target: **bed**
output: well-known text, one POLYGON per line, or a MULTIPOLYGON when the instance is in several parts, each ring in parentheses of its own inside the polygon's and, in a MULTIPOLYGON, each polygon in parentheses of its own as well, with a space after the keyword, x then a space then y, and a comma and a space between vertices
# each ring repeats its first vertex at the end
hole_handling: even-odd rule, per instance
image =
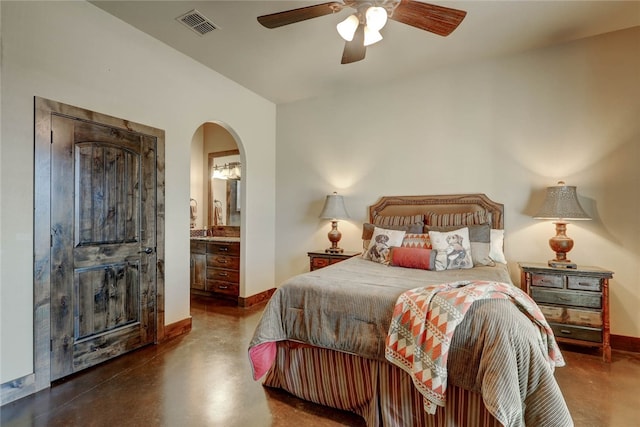
MULTIPOLYGON (((554 367, 564 363, 545 319, 535 319, 535 307, 518 305, 504 294, 511 294, 528 304, 511 281, 502 250, 503 206, 482 194, 465 195, 384 197, 369 208, 369 222, 363 226, 364 257, 355 257, 322 269, 298 275, 284 282, 268 303, 248 348, 255 380, 262 379, 265 386, 281 388, 302 399, 359 414, 369 426, 569 426, 573 424, 561 392, 553 376, 554 367), (432 289, 465 290, 477 284, 482 290, 488 285, 501 288, 500 298, 483 298, 468 302, 445 341, 436 347, 444 356, 444 382, 437 391, 441 401, 431 398, 417 378, 425 372, 407 364, 414 354, 432 352, 433 336, 417 344, 404 359, 397 357, 398 334, 404 337, 400 319, 407 319, 407 313, 399 313, 400 301, 416 291, 431 292, 439 298, 432 289), (467 247, 467 252, 476 254, 472 268, 454 266, 450 249, 435 250, 436 241, 421 241, 426 236, 439 239, 464 230, 464 238, 475 240, 473 248, 467 247), (397 240, 384 262, 376 261, 371 248, 381 233, 397 240), (393 254, 420 252, 423 262, 426 250, 429 246, 429 264, 416 268, 415 260, 393 254), (400 251, 407 241, 425 251, 400 251), (435 271, 438 259, 447 266, 435 271)), ((414 310, 414 301, 407 304, 414 310)))

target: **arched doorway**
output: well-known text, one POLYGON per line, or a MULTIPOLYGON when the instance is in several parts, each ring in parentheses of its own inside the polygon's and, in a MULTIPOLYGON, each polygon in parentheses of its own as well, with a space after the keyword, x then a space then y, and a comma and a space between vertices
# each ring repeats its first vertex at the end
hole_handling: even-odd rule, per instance
POLYGON ((209 230, 216 225, 221 225, 233 227, 240 227, 241 220, 242 190, 242 176, 245 166, 239 144, 234 136, 222 124, 207 122, 200 126, 193 135, 191 147, 191 157, 190 196, 191 200, 190 219, 190 226, 193 231, 191 235, 196 235, 203 230, 209 230))
POLYGON ((191 148, 190 192, 190 266, 191 270, 190 285, 191 294, 220 298, 239 300, 241 281, 241 255, 240 246, 243 198, 244 155, 235 135, 222 124, 207 122, 200 126, 193 134, 191 148))

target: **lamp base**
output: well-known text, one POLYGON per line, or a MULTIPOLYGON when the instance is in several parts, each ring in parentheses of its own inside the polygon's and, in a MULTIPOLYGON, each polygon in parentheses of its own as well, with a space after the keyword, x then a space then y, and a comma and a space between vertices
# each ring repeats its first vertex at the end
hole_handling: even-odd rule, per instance
POLYGON ((345 251, 341 248, 337 248, 339 247, 333 248, 334 247, 325 249, 325 253, 342 253, 345 251))
POLYGON ((549 267, 556 268, 577 269, 577 264, 571 262, 554 260, 549 260, 548 263, 549 267))
POLYGON ((342 235, 340 231, 338 230, 337 225, 337 220, 333 219, 332 222, 332 230, 328 233, 328 237, 332 245, 331 247, 325 250, 325 253, 343 253, 343 249, 337 246, 340 240, 342 235))
POLYGON ((567 258, 567 254, 572 248, 574 244, 573 240, 566 235, 566 229, 567 221, 555 221, 556 229, 556 235, 549 240, 549 244, 551 248, 556 254, 556 258, 548 261, 548 265, 553 268, 577 269, 577 265, 567 258))

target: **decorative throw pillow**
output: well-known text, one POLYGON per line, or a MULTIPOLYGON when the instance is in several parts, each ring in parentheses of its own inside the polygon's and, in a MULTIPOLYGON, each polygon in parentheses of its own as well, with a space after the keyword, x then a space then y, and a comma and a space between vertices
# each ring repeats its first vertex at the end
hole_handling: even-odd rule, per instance
MULTIPOLYGON (((472 259, 474 266, 495 266, 495 262, 490 258, 490 235, 491 227, 489 223, 476 225, 471 225, 467 227, 469 230, 469 238, 470 242, 472 259)), ((461 228, 458 226, 428 226, 429 231, 451 231, 461 228)))
MULTIPOLYGON (((414 234, 423 232, 424 225, 424 221, 420 221, 413 224, 401 225, 389 225, 384 227, 380 226, 380 228, 395 230, 402 230, 414 234)), ((364 223, 363 226, 362 236, 363 244, 363 249, 366 251, 369 247, 372 236, 374 231, 375 225, 368 223, 364 223)))
POLYGON ((488 224, 475 225, 469 226, 469 236, 471 248, 471 254, 474 266, 495 266, 495 262, 490 258, 490 236, 491 226, 488 224))
POLYGON ((429 226, 454 226, 477 225, 491 222, 491 214, 485 211, 475 211, 477 212, 457 213, 448 213, 440 214, 432 212, 428 212, 425 216, 426 218, 426 224, 429 226))
POLYGON ((469 237, 469 229, 467 227, 447 232, 429 231, 432 248, 437 251, 435 262, 435 269, 438 271, 456 269, 465 269, 473 267, 473 262, 471 256, 471 249, 469 237))
MULTIPOLYGON (((471 245, 471 257, 474 267, 483 265, 492 267, 496 265, 489 255, 491 247, 491 226, 488 222, 487 224, 471 225, 468 226, 469 232, 469 242, 471 245)), ((461 228, 456 226, 436 227, 428 226, 428 231, 452 231, 461 228)))
POLYGON ((498 229, 490 229, 490 251, 489 255, 492 260, 500 263, 507 264, 506 258, 503 252, 504 242, 504 230, 498 229))
POLYGON ((391 247, 401 245, 406 232, 402 230, 392 230, 375 227, 369 247, 363 254, 363 258, 366 259, 383 264, 389 264, 389 259, 391 247))
POLYGON ((436 252, 430 249, 402 247, 394 247, 391 249, 390 260, 390 265, 411 268, 429 270, 433 270, 435 265, 435 258, 436 252))
POLYGON ((405 236, 401 245, 402 247, 411 248, 431 249, 431 244, 430 239, 428 233, 414 233, 406 232, 405 236))
POLYGON ((380 227, 385 228, 391 228, 388 226, 395 226, 408 225, 415 224, 420 222, 424 223, 424 214, 416 214, 418 215, 400 216, 390 216, 376 215, 373 220, 373 224, 380 227))

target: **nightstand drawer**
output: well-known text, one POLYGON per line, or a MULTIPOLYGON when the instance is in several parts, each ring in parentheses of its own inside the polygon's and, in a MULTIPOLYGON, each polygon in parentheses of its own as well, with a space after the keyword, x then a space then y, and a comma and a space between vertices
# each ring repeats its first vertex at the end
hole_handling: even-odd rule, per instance
POLYGON ((534 274, 533 274, 532 273, 531 282, 531 286, 546 287, 558 288, 560 289, 564 288, 564 284, 565 276, 559 275, 534 274))
POLYGON ((557 304, 593 308, 602 308, 602 295, 594 293, 560 291, 537 288, 532 288, 531 293, 534 300, 539 303, 557 304))
POLYGON ((329 265, 330 261, 328 258, 318 258, 314 257, 311 261, 312 269, 317 269, 325 267, 329 265))
POLYGON ((570 324, 581 326, 585 326, 595 328, 601 328, 603 323, 602 320, 602 315, 601 311, 595 311, 575 309, 571 309, 567 308, 566 310, 567 314, 566 318, 566 322, 570 324))
POLYGON ((594 291, 601 292, 601 279, 596 277, 573 276, 569 276, 567 286, 570 289, 581 290, 594 291))
POLYGON ((561 307, 541 305, 539 305, 540 310, 543 314, 548 323, 554 322, 559 323, 563 322, 563 319, 565 315, 565 309, 561 307))
POLYGON ((347 251, 336 253, 328 252, 320 250, 316 251, 312 251, 307 253, 309 257, 310 261, 310 270, 312 271, 326 267, 330 265, 338 263, 350 258, 351 258, 360 254, 360 252, 355 252, 347 251))
POLYGON ((602 342, 602 330, 593 328, 589 328, 551 323, 550 325, 556 337, 560 337, 593 342, 598 343, 602 342))
POLYGON ((601 328, 603 324, 601 311, 587 310, 572 308, 555 306, 539 305, 540 309, 548 323, 559 323, 596 328, 601 328))

